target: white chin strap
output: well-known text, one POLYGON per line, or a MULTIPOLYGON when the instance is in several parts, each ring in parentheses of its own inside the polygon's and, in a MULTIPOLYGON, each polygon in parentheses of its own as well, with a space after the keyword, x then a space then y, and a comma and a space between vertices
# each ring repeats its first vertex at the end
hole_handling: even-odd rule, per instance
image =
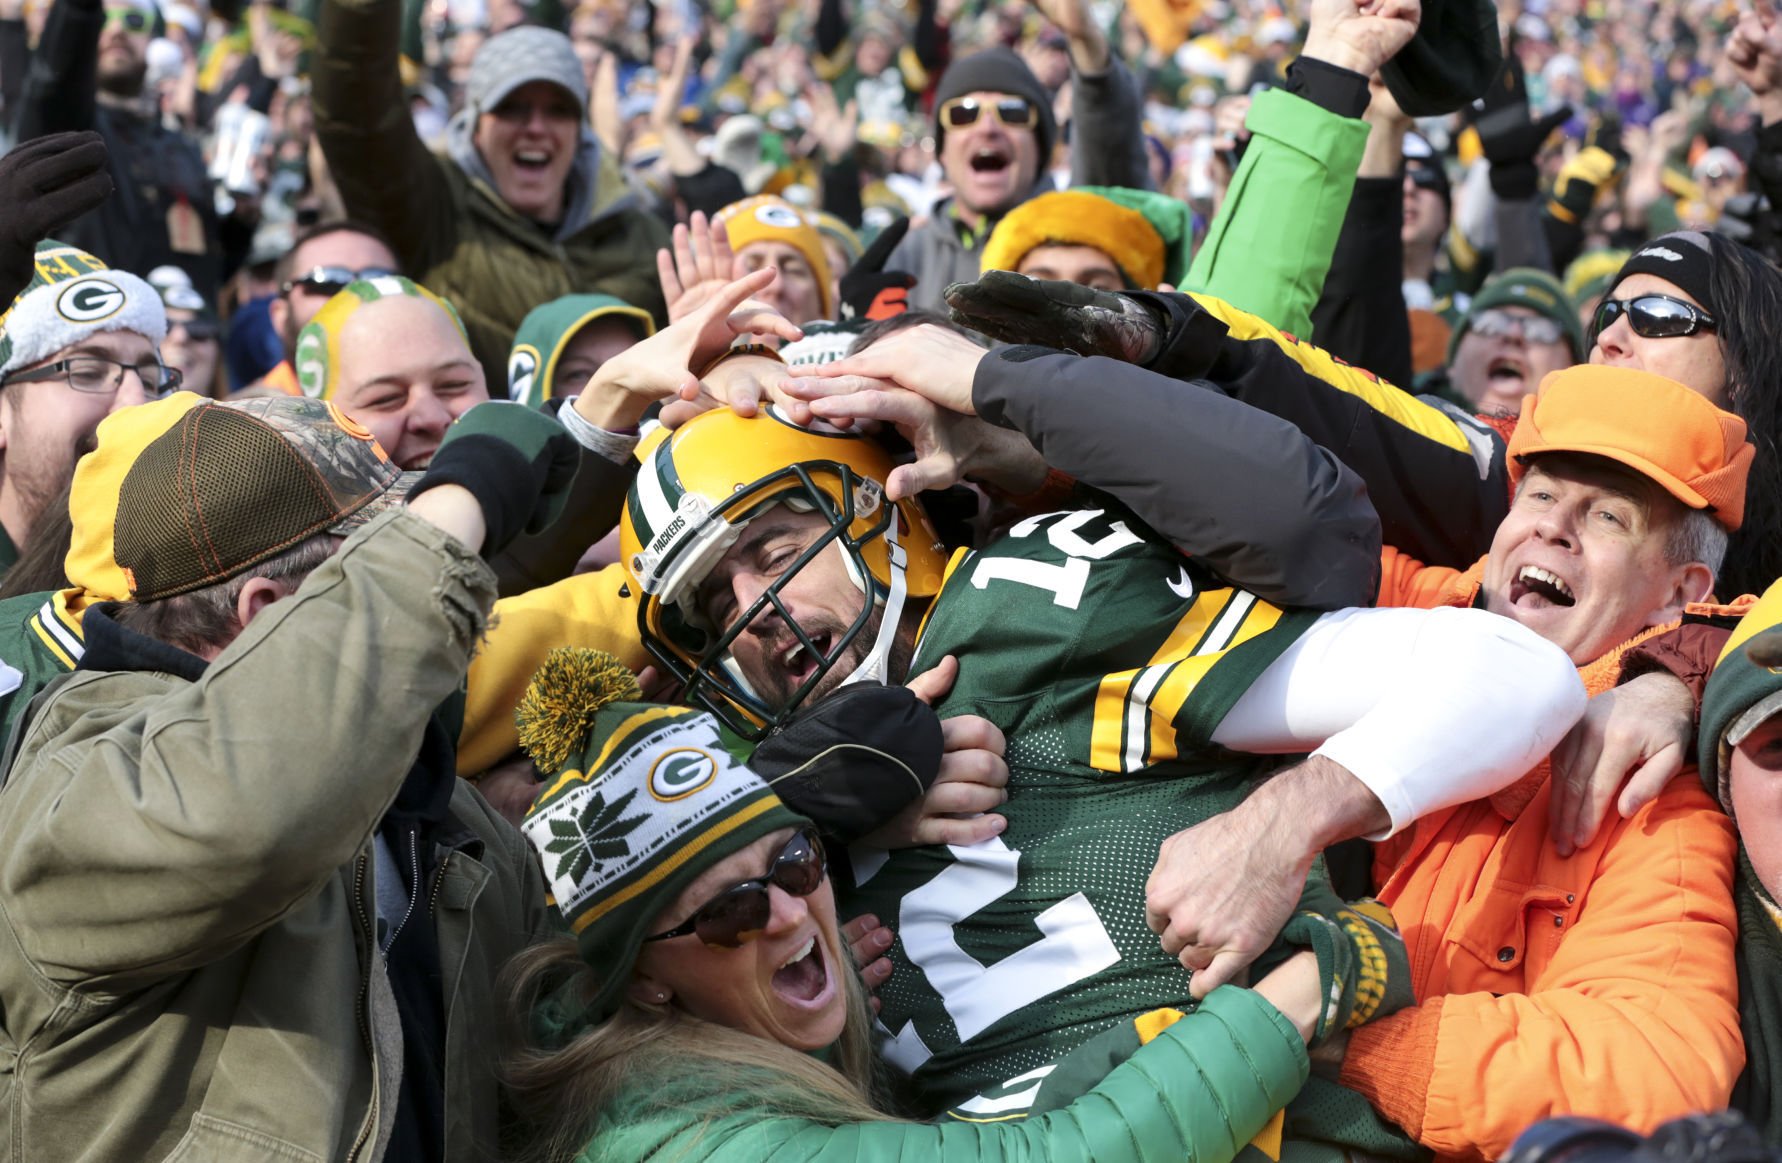
MULTIPOLYGON (((889 671, 890 655, 899 627, 907 593, 905 571, 908 557, 897 539, 898 515, 893 511, 883 538, 886 547, 890 578, 877 639, 858 667, 839 686, 862 682, 871 682, 887 686, 892 680, 889 671)), ((844 552, 844 559, 851 561, 844 552)))

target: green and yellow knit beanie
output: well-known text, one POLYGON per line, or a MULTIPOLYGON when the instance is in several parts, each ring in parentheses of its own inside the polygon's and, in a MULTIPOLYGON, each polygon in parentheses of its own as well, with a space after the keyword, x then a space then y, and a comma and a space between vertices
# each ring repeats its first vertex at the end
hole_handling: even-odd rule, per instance
POLYGON ((520 745, 549 776, 521 829, 538 851, 552 895, 597 980, 594 994, 572 1012, 546 1018, 544 1024, 559 1027, 599 1023, 617 1010, 641 944, 659 915, 703 872, 767 834, 811 823, 785 806, 765 781, 745 764, 747 745, 722 732, 713 716, 687 708, 643 703, 635 677, 612 655, 579 647, 553 650, 533 679, 517 711, 520 745))

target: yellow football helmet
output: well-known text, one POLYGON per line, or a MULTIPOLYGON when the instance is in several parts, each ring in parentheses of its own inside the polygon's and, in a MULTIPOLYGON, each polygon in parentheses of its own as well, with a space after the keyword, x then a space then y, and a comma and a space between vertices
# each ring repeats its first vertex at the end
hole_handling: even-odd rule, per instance
POLYGON ((770 408, 749 419, 722 407, 699 416, 640 452, 641 466, 627 499, 620 530, 621 561, 639 592, 639 632, 648 651, 685 686, 685 697, 704 706, 745 737, 760 738, 799 707, 869 624, 876 606, 884 609, 878 639, 848 681, 887 680, 888 659, 905 601, 932 597, 940 590, 947 556, 923 508, 913 498, 887 504, 883 488, 895 461, 873 440, 848 431, 805 429, 770 408), (696 601, 698 588, 752 520, 779 504, 829 517, 830 527, 726 627, 702 625, 696 601), (779 590, 832 542, 840 547, 851 576, 869 598, 850 627, 821 651, 779 601, 779 590), (730 643, 771 604, 819 663, 784 707, 769 706, 750 686, 730 659, 730 643))

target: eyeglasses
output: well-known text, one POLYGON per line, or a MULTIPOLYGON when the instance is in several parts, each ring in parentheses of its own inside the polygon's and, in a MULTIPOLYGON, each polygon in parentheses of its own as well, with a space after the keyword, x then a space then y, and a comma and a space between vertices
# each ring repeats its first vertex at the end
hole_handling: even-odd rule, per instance
POLYGON ((1467 330, 1483 336, 1496 338, 1518 336, 1525 342, 1534 344, 1562 342, 1565 338, 1564 328, 1557 322, 1543 316, 1517 315, 1501 309, 1486 309, 1474 316, 1467 326, 1467 330))
POLYGON ((150 17, 146 11, 136 8, 110 8, 105 13, 103 27, 108 28, 121 25, 126 31, 133 33, 143 33, 148 31, 150 26, 150 17))
POLYGON ((221 335, 221 325, 215 320, 200 317, 186 320, 168 319, 169 332, 176 328, 183 329, 190 340, 197 341, 215 340, 221 335))
POLYGON ((125 371, 135 371, 149 395, 160 396, 176 391, 184 378, 179 370, 165 367, 156 360, 133 364, 98 356, 81 356, 55 362, 40 368, 6 377, 5 383, 45 382, 61 379, 73 390, 93 394, 114 394, 121 388, 125 371))
POLYGON ((1593 319, 1592 341, 1624 314, 1635 334, 1645 338, 1663 338, 1687 336, 1703 330, 1713 330, 1716 322, 1708 313, 1690 303, 1669 296, 1653 293, 1620 300, 1605 298, 1599 305, 1593 319))
POLYGON ((357 270, 345 267, 327 266, 317 266, 303 276, 286 281, 280 290, 287 294, 299 288, 311 293, 330 296, 338 293, 354 282, 394 276, 396 271, 380 267, 370 267, 357 270))
POLYGON ((660 941, 695 934, 708 946, 736 948, 758 937, 770 921, 772 906, 768 886, 775 885, 791 896, 807 897, 819 887, 825 876, 824 852, 817 835, 807 830, 795 834, 779 854, 765 877, 740 882, 725 889, 698 909, 686 923, 665 932, 644 938, 648 941, 660 941))
POLYGON ((959 129, 975 124, 986 110, 1004 128, 1033 128, 1038 122, 1038 113, 1034 106, 1023 99, 1010 97, 993 102, 982 102, 969 96, 950 100, 941 105, 938 114, 940 124, 946 129, 959 129))

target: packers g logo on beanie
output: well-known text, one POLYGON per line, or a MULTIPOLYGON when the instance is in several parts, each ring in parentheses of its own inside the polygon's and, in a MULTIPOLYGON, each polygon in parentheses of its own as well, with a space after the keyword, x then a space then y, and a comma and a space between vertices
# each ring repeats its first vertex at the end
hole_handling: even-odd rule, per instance
POLYGON ((314 318, 300 333, 293 359, 293 364, 302 393, 309 398, 330 399, 339 387, 340 335, 349 319, 363 306, 387 297, 408 297, 426 299, 445 311, 468 346, 468 336, 458 312, 449 302, 406 277, 392 275, 356 281, 331 297, 314 318))
POLYGON ((76 323, 93 323, 117 314, 128 302, 125 293, 113 283, 98 277, 89 277, 77 281, 57 296, 56 311, 66 320, 76 323))

